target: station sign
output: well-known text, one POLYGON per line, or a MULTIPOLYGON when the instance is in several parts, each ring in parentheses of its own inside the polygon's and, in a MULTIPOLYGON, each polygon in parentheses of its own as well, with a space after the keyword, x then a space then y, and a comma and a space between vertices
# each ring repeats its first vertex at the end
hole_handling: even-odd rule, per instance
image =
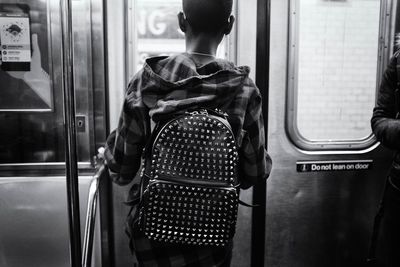
POLYGON ((184 39, 184 34, 179 28, 177 15, 181 7, 181 2, 139 1, 138 5, 137 24, 137 31, 139 39, 184 39))
POLYGON ((373 166, 373 160, 362 160, 358 161, 352 160, 346 161, 313 161, 315 162, 307 161, 300 161, 296 163, 297 172, 315 172, 336 171, 354 171, 371 170, 373 166))

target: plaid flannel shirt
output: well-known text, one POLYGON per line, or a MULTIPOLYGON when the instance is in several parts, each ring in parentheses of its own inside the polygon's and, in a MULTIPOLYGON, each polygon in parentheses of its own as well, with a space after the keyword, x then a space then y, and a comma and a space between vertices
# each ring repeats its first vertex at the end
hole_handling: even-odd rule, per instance
MULTIPOLYGON (((268 177, 271 169, 271 160, 265 149, 264 128, 262 113, 262 101, 260 92, 248 75, 249 67, 237 67, 225 60, 218 59, 200 67, 190 55, 185 53, 172 57, 158 57, 147 59, 142 70, 137 73, 131 81, 127 90, 118 128, 110 134, 107 140, 105 155, 111 178, 118 184, 123 185, 130 183, 134 178, 141 165, 141 158, 143 149, 151 133, 151 122, 158 122, 161 117, 183 109, 200 107, 205 108, 218 108, 226 112, 239 146, 239 165, 241 188, 247 188, 268 177)), ((142 266, 223 266, 230 258, 232 246, 230 245, 222 249, 193 247, 189 249, 183 247, 158 244, 147 239, 137 228, 137 216, 131 214, 128 220, 127 230, 131 238, 131 244, 142 266)), ((137 196, 137 180, 133 185, 130 196, 131 200, 137 196)))

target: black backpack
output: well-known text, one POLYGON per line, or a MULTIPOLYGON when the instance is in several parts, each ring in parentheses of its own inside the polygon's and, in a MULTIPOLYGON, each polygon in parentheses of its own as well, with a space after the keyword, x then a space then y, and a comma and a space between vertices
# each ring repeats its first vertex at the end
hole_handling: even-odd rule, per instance
POLYGON ((179 244, 191 245, 224 246, 234 237, 239 199, 238 162, 238 153, 235 138, 227 118, 227 114, 220 111, 202 109, 189 112, 184 112, 163 123, 158 124, 152 134, 150 141, 146 146, 144 154, 145 158, 141 178, 141 196, 139 206, 139 222, 140 228, 150 240, 179 244))

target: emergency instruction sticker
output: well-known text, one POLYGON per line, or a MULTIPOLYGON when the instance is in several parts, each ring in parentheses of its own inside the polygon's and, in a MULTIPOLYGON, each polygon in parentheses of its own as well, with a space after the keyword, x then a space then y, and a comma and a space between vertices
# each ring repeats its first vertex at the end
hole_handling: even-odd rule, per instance
POLYGON ((1 45, 0 49, 2 57, 2 62, 30 62, 31 60, 30 30, 29 27, 29 18, 27 14, 12 14, 4 13, 0 12, 0 41, 1 45))

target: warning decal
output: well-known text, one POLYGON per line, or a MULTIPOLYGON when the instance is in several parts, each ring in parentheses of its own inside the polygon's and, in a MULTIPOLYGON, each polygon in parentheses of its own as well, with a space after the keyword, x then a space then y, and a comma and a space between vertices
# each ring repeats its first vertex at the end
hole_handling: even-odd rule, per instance
POLYGON ((309 162, 311 161, 303 162, 300 161, 296 163, 297 167, 297 172, 310 172, 333 171, 355 171, 368 170, 372 169, 373 164, 373 160, 364 160, 356 161, 351 160, 347 161, 321 161, 309 162))

